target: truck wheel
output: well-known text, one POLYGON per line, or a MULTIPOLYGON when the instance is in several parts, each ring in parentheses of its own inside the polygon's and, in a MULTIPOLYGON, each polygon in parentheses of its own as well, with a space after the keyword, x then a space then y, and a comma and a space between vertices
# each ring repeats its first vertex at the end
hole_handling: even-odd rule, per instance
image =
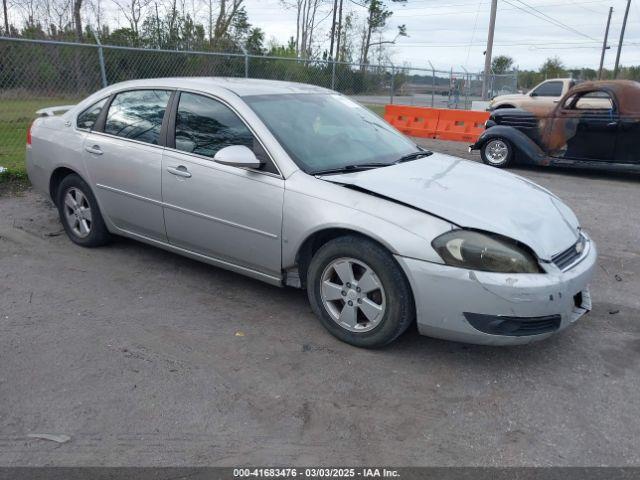
POLYGON ((505 168, 510 164, 514 156, 514 149, 511 143, 507 139, 500 137, 494 137, 487 141, 481 148, 481 157, 483 162, 488 165, 499 168, 505 168))
POLYGON ((406 330, 415 318, 415 309, 411 289, 403 272, 391 254, 381 246, 365 238, 350 235, 331 240, 320 248, 312 258, 307 274, 307 292, 312 309, 326 329, 340 340, 359 347, 370 348, 381 347, 393 341, 406 330))

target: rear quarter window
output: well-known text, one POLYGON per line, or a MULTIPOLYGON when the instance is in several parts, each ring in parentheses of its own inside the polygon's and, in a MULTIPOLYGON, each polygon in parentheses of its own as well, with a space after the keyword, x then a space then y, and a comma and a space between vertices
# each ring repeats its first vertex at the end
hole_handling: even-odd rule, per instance
POLYGON ((107 101, 107 97, 97 102, 92 105, 79 114, 76 120, 77 128, 85 130, 91 130, 94 126, 104 106, 107 101))

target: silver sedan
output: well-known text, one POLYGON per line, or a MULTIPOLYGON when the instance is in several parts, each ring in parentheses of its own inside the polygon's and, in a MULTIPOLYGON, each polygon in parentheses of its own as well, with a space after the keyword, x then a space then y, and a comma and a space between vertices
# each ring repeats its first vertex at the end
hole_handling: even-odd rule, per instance
POLYGON ((280 286, 306 288, 312 308, 326 329, 341 340, 363 347, 378 347, 393 341, 415 322, 421 334, 466 342, 497 345, 520 344, 542 339, 572 324, 591 307, 588 284, 596 262, 596 247, 569 208, 552 193, 518 176, 476 163, 421 149, 367 109, 330 90, 302 84, 257 80, 213 78, 175 78, 132 81, 109 86, 74 106, 45 109, 29 129, 26 163, 32 184, 53 199, 70 240, 87 248, 106 244, 115 235, 125 236, 280 286))

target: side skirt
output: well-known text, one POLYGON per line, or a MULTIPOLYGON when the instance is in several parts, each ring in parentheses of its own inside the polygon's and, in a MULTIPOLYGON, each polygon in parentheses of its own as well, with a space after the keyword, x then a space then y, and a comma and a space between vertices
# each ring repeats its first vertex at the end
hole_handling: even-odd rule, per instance
POLYGON ((204 255, 166 243, 126 230, 114 228, 112 233, 124 236, 189 258, 217 267, 259 280, 275 286, 282 287, 283 283, 282 277, 274 276, 220 259, 204 255))

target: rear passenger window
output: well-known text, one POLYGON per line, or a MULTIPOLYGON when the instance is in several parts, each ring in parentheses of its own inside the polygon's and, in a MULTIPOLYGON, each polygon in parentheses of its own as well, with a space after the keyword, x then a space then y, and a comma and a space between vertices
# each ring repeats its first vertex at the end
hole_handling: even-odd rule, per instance
POLYGON ((117 94, 109 107, 104 132, 113 135, 152 144, 158 144, 161 126, 171 92, 163 90, 139 90, 124 92, 117 94))
POLYGON ((107 97, 95 103, 78 115, 76 122, 77 128, 82 129, 91 130, 95 124, 107 100, 107 97))
POLYGON ((200 95, 181 92, 176 116, 175 133, 175 149, 212 158, 222 148, 235 145, 242 145, 251 149, 259 160, 265 163, 261 170, 273 173, 278 172, 263 148, 243 121, 228 107, 219 101, 200 95))

